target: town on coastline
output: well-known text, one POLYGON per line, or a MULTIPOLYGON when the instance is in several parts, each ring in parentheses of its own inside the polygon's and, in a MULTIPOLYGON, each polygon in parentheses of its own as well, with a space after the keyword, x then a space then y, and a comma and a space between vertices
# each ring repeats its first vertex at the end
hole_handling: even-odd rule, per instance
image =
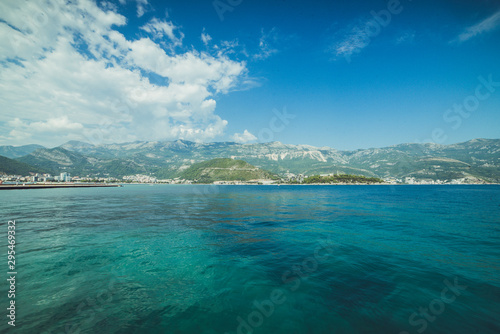
POLYGON ((391 177, 380 179, 356 175, 338 174, 325 174, 308 176, 301 174, 285 173, 282 178, 272 179, 234 180, 215 180, 211 182, 201 182, 198 180, 190 180, 178 177, 170 179, 159 179, 150 175, 137 174, 124 176, 120 179, 115 177, 105 176, 94 176, 90 175, 82 176, 72 176, 67 172, 63 172, 55 176, 45 173, 30 173, 30 175, 0 175, 0 184, 77 184, 81 183, 108 184, 197 184, 236 185, 246 185, 295 184, 293 185, 302 184, 360 184, 419 185, 473 184, 489 184, 485 181, 471 176, 455 179, 447 180, 417 179, 413 177, 397 178, 391 177))

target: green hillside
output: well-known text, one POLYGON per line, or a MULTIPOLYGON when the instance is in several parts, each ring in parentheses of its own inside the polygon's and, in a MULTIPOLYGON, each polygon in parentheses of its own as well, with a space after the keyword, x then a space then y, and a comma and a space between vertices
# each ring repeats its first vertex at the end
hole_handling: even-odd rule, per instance
POLYGON ((198 183, 212 183, 215 181, 247 181, 259 179, 264 179, 269 180, 278 178, 277 176, 267 171, 258 168, 242 160, 235 160, 227 158, 219 158, 194 164, 180 174, 180 177, 185 179, 194 181, 198 183))
POLYGON ((0 156, 0 174, 15 175, 19 175, 24 176, 29 175, 30 172, 35 173, 42 173, 46 172, 44 169, 37 167, 32 166, 28 164, 21 162, 2 156, 0 156))
POLYGON ((364 184, 381 183, 385 182, 381 179, 372 177, 367 177, 358 175, 340 174, 341 175, 323 176, 317 175, 311 176, 305 179, 303 183, 306 184, 316 184, 320 183, 325 184, 338 184, 336 183, 345 184, 364 184))
POLYGON ((57 174, 62 170, 70 172, 72 174, 76 174, 82 171, 92 171, 92 166, 88 161, 89 159, 78 153, 71 152, 61 148, 46 149, 42 148, 35 151, 28 155, 16 159, 17 161, 35 166, 49 171, 50 173, 57 174))

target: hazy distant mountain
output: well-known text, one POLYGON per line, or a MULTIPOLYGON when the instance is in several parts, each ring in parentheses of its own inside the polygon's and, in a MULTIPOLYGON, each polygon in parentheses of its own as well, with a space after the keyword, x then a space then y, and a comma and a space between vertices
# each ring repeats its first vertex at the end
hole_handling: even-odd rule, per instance
POLYGON ((218 158, 229 158, 243 160, 255 166, 274 173, 283 174, 289 171, 296 174, 300 173, 308 175, 316 174, 343 173, 380 177, 400 177, 412 176, 418 179, 439 179, 443 180, 471 175, 493 181, 500 181, 500 139, 476 139, 464 143, 449 145, 425 144, 402 144, 384 148, 375 148, 352 151, 340 151, 327 147, 320 148, 307 145, 290 145, 277 142, 250 144, 240 144, 232 142, 208 143, 198 143, 181 140, 166 142, 138 142, 95 146, 87 143, 72 141, 53 149, 41 148, 18 160, 40 167, 49 168, 55 172, 66 170, 75 175, 85 174, 108 173, 112 176, 120 176, 134 174, 152 174, 160 178, 179 176, 182 171, 195 163, 218 158))
POLYGON ((81 175, 95 175, 99 174, 104 175, 119 176, 149 172, 143 168, 131 159, 101 159, 68 150, 61 147, 49 149, 44 148, 39 149, 26 156, 17 159, 18 161, 42 168, 54 174, 57 174, 63 171, 69 172, 72 176, 81 175))
POLYGON ((11 159, 24 156, 27 155, 40 148, 44 148, 44 147, 40 145, 36 145, 32 144, 34 145, 14 146, 0 146, 0 155, 11 159))
POLYGON ((76 172, 83 171, 92 166, 92 164, 88 161, 93 159, 86 157, 76 152, 72 152, 59 147, 51 149, 44 148, 40 148, 25 156, 17 159, 18 161, 38 167, 42 168, 56 174, 62 171, 67 171, 76 172))
POLYGON ((64 144, 59 146, 61 148, 71 151, 80 151, 91 150, 94 146, 94 145, 87 143, 79 141, 71 140, 73 141, 69 141, 64 144))

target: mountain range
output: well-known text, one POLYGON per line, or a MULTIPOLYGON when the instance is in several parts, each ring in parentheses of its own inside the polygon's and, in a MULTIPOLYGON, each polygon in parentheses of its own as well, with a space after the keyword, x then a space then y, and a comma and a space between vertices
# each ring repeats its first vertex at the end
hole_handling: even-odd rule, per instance
POLYGON ((0 154, 18 161, 55 174, 65 171, 77 176, 96 175, 119 177, 126 175, 139 174, 153 175, 159 178, 172 178, 178 176, 193 164, 217 158, 227 158, 243 160, 255 166, 280 175, 291 173, 308 175, 338 173, 354 174, 382 178, 392 177, 397 178, 412 177, 416 179, 445 180, 456 179, 471 176, 491 182, 500 182, 500 139, 475 139, 463 143, 444 145, 430 143, 422 144, 403 144, 382 148, 361 149, 353 151, 341 151, 328 147, 317 147, 306 145, 294 145, 277 142, 245 144, 231 142, 197 143, 183 140, 171 141, 141 141, 129 143, 94 145, 77 141, 71 141, 54 148, 45 148, 38 145, 15 146, 0 146, 0 154))

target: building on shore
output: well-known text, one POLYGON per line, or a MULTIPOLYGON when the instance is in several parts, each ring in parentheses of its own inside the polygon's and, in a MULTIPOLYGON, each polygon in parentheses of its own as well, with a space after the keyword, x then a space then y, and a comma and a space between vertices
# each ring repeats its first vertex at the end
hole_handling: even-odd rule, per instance
POLYGON ((65 172, 61 172, 63 173, 60 173, 59 180, 61 182, 71 182, 71 178, 69 173, 65 172))

